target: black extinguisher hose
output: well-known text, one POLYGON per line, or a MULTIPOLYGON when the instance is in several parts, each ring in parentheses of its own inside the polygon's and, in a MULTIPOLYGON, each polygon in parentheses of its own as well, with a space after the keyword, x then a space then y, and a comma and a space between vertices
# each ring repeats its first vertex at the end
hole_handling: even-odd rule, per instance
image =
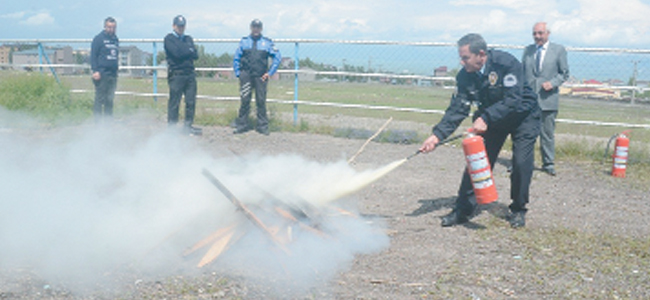
POLYGON ((609 140, 606 147, 604 154, 602 163, 604 164, 606 162, 608 153, 609 151, 610 146, 612 142, 612 141, 618 137, 618 134, 614 134, 609 140))

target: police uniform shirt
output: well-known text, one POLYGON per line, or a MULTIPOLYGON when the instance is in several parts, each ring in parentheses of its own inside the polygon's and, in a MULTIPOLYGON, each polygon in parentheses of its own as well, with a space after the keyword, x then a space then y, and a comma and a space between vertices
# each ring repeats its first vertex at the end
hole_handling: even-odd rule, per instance
POLYGON ((452 98, 443 118, 433 129, 433 133, 441 140, 451 135, 468 115, 472 104, 478 105, 478 109, 474 114, 474 119, 481 117, 488 126, 488 130, 495 128, 508 129, 516 126, 528 114, 538 108, 536 96, 528 86, 524 84, 523 75, 523 68, 520 62, 511 54, 498 50, 487 50, 488 59, 481 72, 468 73, 464 68, 456 76, 457 92, 452 98))
POLYGON ((267 73, 271 76, 275 74, 281 62, 281 56, 280 52, 275 46, 272 40, 264 36, 254 37, 250 35, 242 38, 234 57, 233 66, 236 76, 239 77, 241 71, 246 71, 255 76, 260 76, 267 73), (272 57, 272 63, 270 67, 268 65, 268 58, 272 57))
POLYGON ((166 36, 164 40, 164 49, 166 56, 169 71, 185 71, 190 72, 194 71, 194 60, 198 60, 198 53, 195 48, 192 37, 189 35, 180 35, 174 31, 166 36))

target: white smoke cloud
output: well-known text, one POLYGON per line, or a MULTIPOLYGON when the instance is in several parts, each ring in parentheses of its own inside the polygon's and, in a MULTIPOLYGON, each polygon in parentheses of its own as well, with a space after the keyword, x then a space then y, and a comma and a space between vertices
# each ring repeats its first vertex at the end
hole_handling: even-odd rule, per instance
MULTIPOLYGON (((205 269, 225 274, 243 274, 255 280, 267 281, 271 277, 276 285, 294 290, 302 290, 328 281, 351 262, 355 254, 379 251, 388 245, 388 237, 382 232, 382 225, 362 218, 342 215, 321 199, 324 190, 333 193, 340 188, 326 181, 334 177, 354 177, 359 174, 343 162, 319 163, 294 155, 236 157, 220 150, 205 151, 193 138, 117 125, 110 127, 84 126, 52 130, 18 127, 0 121, 0 245, 0 269, 28 268, 52 284, 90 288, 107 275, 134 270, 140 274, 153 274, 158 277, 196 272, 198 262, 208 248, 183 258, 182 252, 217 229, 240 221, 237 233, 245 233, 239 241, 205 269), (293 223, 290 229, 283 227, 292 242, 286 245, 289 254, 285 253, 249 221, 200 173, 204 167, 211 172, 241 200, 254 207, 267 205, 269 194, 294 203, 310 203, 313 220, 325 234, 320 236, 293 223)), ((269 227, 286 224, 286 220, 273 213, 256 210, 269 227)), ((0 110, 0 120, 10 120, 13 115, 0 110)))

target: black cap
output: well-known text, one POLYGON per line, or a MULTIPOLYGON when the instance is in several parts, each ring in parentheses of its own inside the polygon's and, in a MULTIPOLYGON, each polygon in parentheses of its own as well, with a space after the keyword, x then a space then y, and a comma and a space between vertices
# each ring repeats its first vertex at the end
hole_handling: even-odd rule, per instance
POLYGON ((186 24, 186 18, 181 15, 177 15, 173 20, 173 25, 180 26, 185 26, 186 24))
POLYGON ((253 27, 263 27, 262 21, 258 19, 254 19, 251 23, 250 26, 253 27))

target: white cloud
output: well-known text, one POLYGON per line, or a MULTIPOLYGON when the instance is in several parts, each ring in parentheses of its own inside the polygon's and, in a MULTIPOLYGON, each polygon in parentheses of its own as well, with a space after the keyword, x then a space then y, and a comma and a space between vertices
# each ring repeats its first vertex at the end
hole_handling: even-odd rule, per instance
POLYGON ((582 44, 595 45, 621 45, 636 46, 650 43, 650 38, 646 34, 650 25, 650 5, 637 0, 619 0, 614 2, 600 1, 596 4, 592 1, 578 0, 580 8, 564 15, 558 14, 549 24, 556 34, 564 39, 576 41, 582 44))
POLYGON ((21 24, 33 26, 49 25, 54 24, 54 19, 50 14, 49 12, 41 12, 27 18, 27 19, 20 21, 21 24))
POLYGON ((482 6, 490 8, 497 8, 505 10, 512 10, 519 14, 538 14, 541 12, 554 10, 557 6, 557 1, 520 0, 452 0, 448 2, 453 6, 466 7, 471 7, 482 6))
POLYGON ((540 21, 547 21, 553 33, 552 38, 568 45, 610 46, 619 47, 649 45, 650 38, 647 34, 650 30, 650 5, 638 0, 599 1, 585 0, 561 1, 511 0, 449 0, 450 7, 461 21, 461 25, 450 29, 448 25, 445 30, 450 31, 475 30, 497 38, 499 43, 526 43, 532 41, 529 32, 535 22, 540 21))
MULTIPOLYGON (((141 10, 121 10, 113 15, 119 18, 121 37, 149 37, 163 34, 171 29, 171 19, 179 13, 184 14, 189 20, 188 32, 197 38, 210 37, 236 38, 248 34, 248 23, 254 18, 260 18, 265 24, 265 35, 275 38, 369 39, 453 42, 466 32, 478 32, 483 34, 489 42, 503 44, 526 44, 532 42, 531 31, 532 25, 538 21, 547 21, 553 33, 551 39, 568 46, 627 47, 650 47, 650 5, 644 0, 595 1, 591 0, 458 0, 436 1, 415 0, 411 1, 385 0, 380 1, 364 0, 351 1, 347 0, 290 0, 279 2, 257 1, 233 1, 221 3, 205 0, 198 0, 180 10, 172 0, 144 0, 141 10)), ((62 24, 60 28, 50 30, 47 37, 68 37, 75 34, 88 23, 98 24, 104 12, 84 13, 87 9, 80 0, 60 0, 55 8, 44 0, 35 0, 29 4, 17 4, 11 11, 17 12, 0 15, 0 20, 17 20, 9 30, 14 36, 43 35, 41 31, 28 32, 39 25, 62 24), (30 6, 47 8, 39 11, 29 10, 30 6)))
POLYGON ((309 35, 332 37, 345 33, 351 35, 369 31, 368 24, 373 15, 367 8, 373 6, 367 1, 348 3, 340 1, 320 1, 295 3, 294 5, 275 5, 276 11, 275 16, 269 16, 273 22, 272 25, 281 28, 283 35, 305 37, 309 35))
POLYGON ((8 14, 0 15, 0 18, 9 19, 20 19, 24 17, 26 13, 22 11, 20 12, 10 13, 8 14))

